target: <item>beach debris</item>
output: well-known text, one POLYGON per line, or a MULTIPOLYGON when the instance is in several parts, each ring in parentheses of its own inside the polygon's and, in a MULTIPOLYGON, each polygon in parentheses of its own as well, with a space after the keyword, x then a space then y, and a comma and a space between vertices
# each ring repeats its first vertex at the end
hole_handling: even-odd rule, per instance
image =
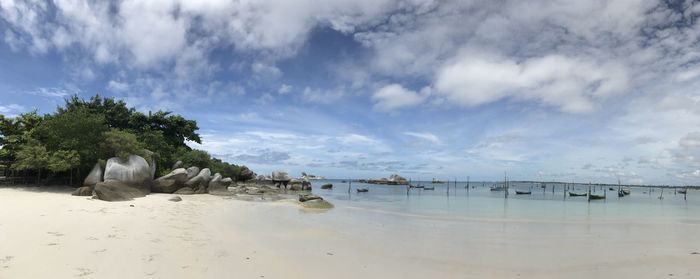
POLYGON ((700 254, 700 252, 692 252, 689 254, 693 255, 697 255, 700 254))
POLYGON ((130 204, 130 207, 136 207, 132 204, 130 204))
POLYGON ((88 186, 82 186, 84 187, 80 187, 73 191, 72 194, 74 196, 92 196, 93 192, 93 191, 92 187, 88 186))
POLYGON ((168 199, 168 201, 178 202, 183 200, 182 199, 180 196, 179 196, 175 196, 168 199))

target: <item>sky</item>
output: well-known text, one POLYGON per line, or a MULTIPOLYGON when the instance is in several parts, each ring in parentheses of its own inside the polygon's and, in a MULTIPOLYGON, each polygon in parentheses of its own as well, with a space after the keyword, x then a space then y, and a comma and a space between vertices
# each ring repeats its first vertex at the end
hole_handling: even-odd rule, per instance
POLYGON ((477 1, 365 0, 146 0, 52 0, 0 0, 0 114, 11 116, 34 110, 48 114, 73 93, 85 98, 98 94, 119 99, 141 111, 169 110, 198 122, 203 143, 188 143, 228 162, 247 165, 260 174, 282 169, 298 176, 302 171, 334 178, 377 178, 396 173, 414 179, 500 180, 506 171, 510 179, 653 184, 700 185, 700 4, 689 1, 588 0, 477 1))

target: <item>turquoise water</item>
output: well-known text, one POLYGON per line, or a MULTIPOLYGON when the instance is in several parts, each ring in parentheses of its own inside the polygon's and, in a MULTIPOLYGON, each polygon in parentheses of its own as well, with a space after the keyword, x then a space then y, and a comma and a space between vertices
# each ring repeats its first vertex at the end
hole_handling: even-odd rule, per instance
MULTIPOLYGON (((631 195, 619 198, 616 191, 609 191, 608 187, 593 186, 592 193, 608 196, 605 200, 593 200, 589 202, 586 197, 570 197, 565 193, 563 184, 548 184, 545 188, 527 183, 512 183, 507 200, 502 191, 490 191, 491 182, 472 182, 468 192, 465 188, 466 183, 449 184, 449 193, 447 189, 448 184, 439 184, 421 183, 430 187, 434 186, 435 190, 410 189, 407 194, 407 186, 375 185, 353 182, 348 194, 348 183, 343 183, 339 180, 312 181, 314 193, 320 195, 338 206, 359 208, 414 217, 427 217, 497 219, 513 219, 538 222, 546 222, 550 221, 563 222, 569 221, 606 222, 624 221, 629 222, 671 222, 698 223, 700 215, 700 191, 688 190, 687 199, 681 194, 676 194, 674 189, 664 189, 663 199, 659 199, 662 189, 654 188, 631 187, 631 195), (532 190, 532 195, 515 195, 516 190, 532 190), (334 186, 332 190, 322 190, 320 185, 331 182, 334 186), (370 188, 368 193, 357 193, 356 188, 370 188)), ((575 184, 574 192, 588 192, 589 185, 575 184)))

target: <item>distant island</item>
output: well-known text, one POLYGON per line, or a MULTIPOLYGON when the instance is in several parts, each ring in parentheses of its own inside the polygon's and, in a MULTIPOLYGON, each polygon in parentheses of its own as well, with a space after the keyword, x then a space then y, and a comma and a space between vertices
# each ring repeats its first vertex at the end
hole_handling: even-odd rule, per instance
POLYGON ((405 178, 400 176, 396 174, 392 174, 389 178, 371 179, 366 179, 368 180, 362 179, 358 182, 371 184, 386 185, 407 185, 410 183, 405 178))

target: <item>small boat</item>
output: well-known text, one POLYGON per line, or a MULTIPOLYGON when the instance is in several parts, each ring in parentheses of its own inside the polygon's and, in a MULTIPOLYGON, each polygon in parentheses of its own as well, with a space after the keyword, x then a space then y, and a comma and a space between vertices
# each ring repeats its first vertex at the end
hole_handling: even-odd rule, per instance
POLYGON ((624 197, 625 195, 623 191, 621 190, 619 191, 618 192, 618 197, 624 197))
POLYGON ((515 193, 519 195, 530 195, 531 193, 531 191, 522 191, 516 190, 515 193))
POLYGON ((541 188, 546 188, 546 185, 541 185, 541 188))
POLYGON ((589 196, 589 200, 599 200, 607 198, 603 195, 600 195, 590 194, 589 196))
POLYGON ((331 189, 333 188, 333 184, 327 183, 329 184, 325 184, 321 186, 321 189, 331 189))
POLYGON ((435 189, 434 185, 433 187, 423 187, 424 190, 435 190, 435 189))
POLYGON ((422 185, 411 185, 410 188, 414 188, 421 189, 425 187, 422 185))
POLYGON ((682 190, 677 190, 677 193, 682 194, 687 194, 687 190, 685 189, 680 189, 682 190))
POLYGON ((621 192, 625 195, 630 195, 631 193, 630 189, 621 189, 621 192))
POLYGON ((491 188, 490 186, 490 191, 504 191, 506 188, 503 186, 492 186, 491 188))
POLYGON ((588 195, 587 193, 580 193, 568 192, 569 196, 574 197, 584 197, 588 195))
POLYGON ((609 191, 614 191, 615 189, 611 187, 610 186, 609 191))
POLYGON ((359 188, 357 189, 356 189, 358 193, 364 192, 368 192, 370 190, 366 188, 359 188))

